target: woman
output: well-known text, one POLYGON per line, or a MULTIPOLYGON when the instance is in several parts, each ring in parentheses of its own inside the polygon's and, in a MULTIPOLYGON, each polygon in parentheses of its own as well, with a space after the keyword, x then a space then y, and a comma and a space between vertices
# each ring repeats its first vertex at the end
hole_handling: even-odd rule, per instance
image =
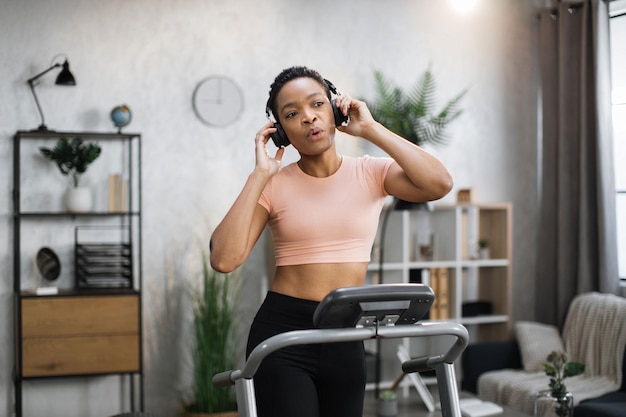
MULTIPOLYGON (((345 126, 336 126, 329 85, 316 71, 303 67, 291 67, 278 74, 271 87, 268 108, 300 156, 299 161, 280 169, 284 148, 278 149, 272 158, 266 144, 278 129, 271 120, 256 133, 256 165, 235 202, 213 234, 211 240, 211 265, 218 271, 229 272, 240 266, 246 259, 266 225, 270 226, 274 240, 276 268, 267 296, 255 318, 250 331, 247 354, 262 341, 275 334, 298 329, 312 328, 313 312, 322 298, 336 288, 363 285, 380 214, 387 194, 415 203, 436 200, 447 194, 453 185, 447 169, 435 158, 424 150, 393 133, 374 120, 365 103, 342 94, 337 95, 334 106, 350 120, 345 126), (351 157, 338 155, 335 144, 335 129, 368 141, 388 154, 391 158, 351 157)), ((263 362, 254 378, 258 412, 261 417, 300 416, 362 416, 365 379, 363 342, 293 347, 275 352, 263 362)))

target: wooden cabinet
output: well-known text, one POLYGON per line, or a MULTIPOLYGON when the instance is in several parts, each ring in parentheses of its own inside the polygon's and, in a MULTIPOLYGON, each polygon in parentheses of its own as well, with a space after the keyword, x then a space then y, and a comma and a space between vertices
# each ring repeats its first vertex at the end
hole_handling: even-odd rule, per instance
MULTIPOLYGON (((438 320, 456 321, 467 327, 472 341, 493 341, 510 339, 511 329, 512 231, 512 205, 508 203, 492 204, 433 205, 429 210, 392 210, 383 212, 379 234, 373 250, 372 259, 368 269, 368 281, 372 283, 419 282, 432 286, 439 303, 443 303, 446 307, 442 313, 433 315, 438 320), (444 284, 434 282, 433 277, 439 274, 445 277, 444 284), (487 245, 488 254, 480 252, 479 242, 487 245), (379 241, 384 234, 384 242, 379 241)), ((396 357, 396 346, 380 346, 370 346, 385 363, 380 380, 382 385, 390 383, 396 376, 394 367, 399 363, 396 357)), ((418 356, 429 348, 417 339, 402 341, 412 356, 418 356)))
POLYGON ((21 338, 22 374, 24 378, 35 377, 138 372, 140 368, 139 315, 139 297, 135 295, 116 295, 114 296, 92 296, 26 297, 21 299, 22 307, 21 338))

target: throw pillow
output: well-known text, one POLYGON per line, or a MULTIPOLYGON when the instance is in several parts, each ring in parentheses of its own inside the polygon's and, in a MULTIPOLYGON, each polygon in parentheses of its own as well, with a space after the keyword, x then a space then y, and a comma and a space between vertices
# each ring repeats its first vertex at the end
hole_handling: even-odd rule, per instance
POLYGON ((515 325, 515 332, 519 347, 523 366, 525 371, 539 371, 543 370, 541 363, 546 361, 548 354, 555 350, 564 351, 564 346, 559 331, 555 326, 543 324, 535 322, 519 321, 515 325))

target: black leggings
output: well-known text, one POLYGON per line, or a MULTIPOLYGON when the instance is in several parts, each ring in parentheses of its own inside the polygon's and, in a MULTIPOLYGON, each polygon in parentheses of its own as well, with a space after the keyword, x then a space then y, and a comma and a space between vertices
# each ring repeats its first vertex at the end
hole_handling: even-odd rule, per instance
MULTIPOLYGON (((272 353, 262 362, 254 378, 258 417, 362 417, 366 374, 363 341, 292 346, 272 353)), ((247 345, 246 356, 260 343, 271 336, 288 331, 313 328, 312 317, 318 302, 299 299, 269 291, 252 324, 247 345)))

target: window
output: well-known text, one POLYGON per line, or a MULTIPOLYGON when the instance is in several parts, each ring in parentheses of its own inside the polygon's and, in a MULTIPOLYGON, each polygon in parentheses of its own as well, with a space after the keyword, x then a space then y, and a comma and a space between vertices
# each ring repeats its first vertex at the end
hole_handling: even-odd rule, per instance
POLYGON ((624 54, 624 46, 626 42, 626 0, 619 0, 610 2, 610 32, 611 54, 612 94, 612 111, 614 142, 616 201, 618 251, 619 275, 622 280, 626 280, 626 54, 624 54))

